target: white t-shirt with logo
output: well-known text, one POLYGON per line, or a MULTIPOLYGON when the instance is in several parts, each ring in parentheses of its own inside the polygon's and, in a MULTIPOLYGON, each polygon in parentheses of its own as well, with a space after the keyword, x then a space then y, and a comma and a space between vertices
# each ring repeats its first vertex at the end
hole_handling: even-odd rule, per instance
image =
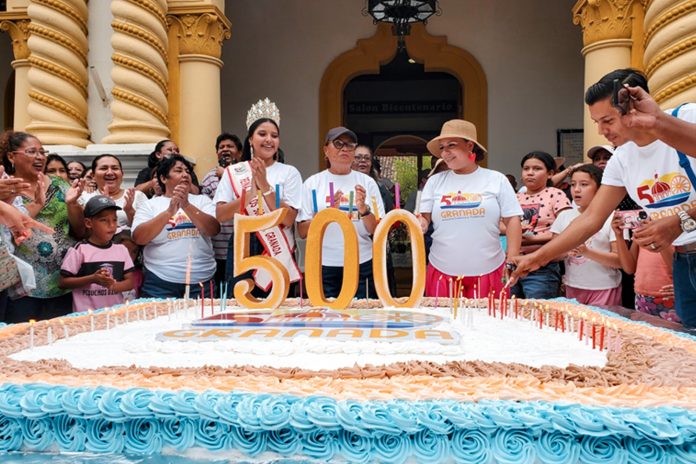
MULTIPOLYGON (((661 141, 657 140, 641 148, 632 141, 618 147, 606 166, 602 180, 603 184, 611 186, 624 187, 632 199, 646 211, 652 220, 674 215, 680 210, 687 210, 696 206, 696 188, 691 182, 686 172, 679 164, 679 157, 676 150, 661 141)), ((692 103, 682 106, 677 117, 692 123, 696 122, 696 104, 692 103)), ((672 244, 678 246, 696 242, 696 231, 689 233, 682 233, 672 244)), ((693 170, 696 171, 696 158, 686 156, 693 170)), ((671 109, 666 112, 671 115, 671 109)))
MULTIPOLYGON (((569 256, 565 258, 566 270, 564 281, 566 285, 575 288, 587 290, 606 290, 618 287, 621 282, 621 274, 619 270, 601 264, 584 256, 569 256)), ((585 242, 586 247, 599 251, 606 252, 611 252, 611 243, 617 239, 611 227, 612 217, 609 217, 598 232, 585 242)), ((555 234, 560 234, 569 226, 571 222, 581 214, 577 209, 568 209, 559 213, 551 227, 550 231, 555 234)))
MULTIPOLYGON (((206 281, 213 277, 216 267, 211 238, 202 235, 183 210, 179 209, 155 238, 150 241, 143 249, 144 266, 159 278, 168 282, 182 284, 186 283, 186 271, 188 256, 192 256, 191 263, 190 283, 195 284, 206 281)), ((134 232, 142 224, 150 220, 169 208, 170 198, 163 196, 158 196, 144 202, 136 211, 132 226, 134 232)), ((205 213, 215 217, 215 206, 207 196, 188 194, 188 202, 205 213)))
MULTIPOLYGON (((359 263, 363 263, 372 259, 372 239, 359 215, 355 201, 355 185, 362 185, 366 191, 366 204, 372 208, 372 197, 376 200, 380 218, 384 216, 384 208, 379 189, 376 182, 368 175, 355 171, 342 175, 333 174, 326 169, 308 178, 303 185, 302 207, 298 216, 298 221, 312 220, 314 213, 312 190, 316 191, 318 212, 331 206, 330 193, 330 183, 333 183, 334 192, 341 191, 343 195, 339 207, 341 211, 349 212, 350 192, 353 191, 354 200, 351 220, 358 234, 359 263)), ((327 227, 322 244, 322 265, 329 266, 344 266, 344 258, 343 235, 340 228, 337 224, 333 223, 327 227)), ((309 242, 306 246, 316 246, 309 242)))
POLYGON ((488 274, 501 266, 506 258, 499 239, 499 223, 502 218, 521 216, 523 213, 514 191, 507 178, 499 172, 479 167, 472 174, 458 174, 452 171, 443 172, 435 175, 428 180, 423 190, 420 208, 420 213, 431 213, 434 229, 429 257, 430 262, 438 270, 448 275, 459 276, 472 276, 488 274))
MULTIPOLYGON (((266 167, 266 178, 271 187, 275 189, 276 184, 280 186, 280 191, 281 201, 298 210, 301 208, 302 200, 302 179, 298 170, 293 166, 278 162, 276 162, 270 166, 266 167)), ((213 200, 213 204, 229 202, 238 199, 232 187, 230 176, 235 165, 232 165, 227 167, 220 180, 213 200)), ((294 245, 294 228, 284 229, 291 247, 294 245)), ((256 196, 256 191, 252 193, 256 196)), ((268 202, 268 196, 265 201, 268 202)))

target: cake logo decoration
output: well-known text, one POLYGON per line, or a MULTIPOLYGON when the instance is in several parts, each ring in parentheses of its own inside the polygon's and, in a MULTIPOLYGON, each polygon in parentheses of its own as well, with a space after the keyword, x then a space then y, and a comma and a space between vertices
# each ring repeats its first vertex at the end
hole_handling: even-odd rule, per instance
POLYGON ((271 341, 286 340, 301 336, 318 339, 327 339, 339 341, 361 339, 378 342, 427 341, 443 344, 460 344, 460 338, 457 332, 446 327, 437 327, 445 322, 444 318, 438 315, 419 311, 385 310, 352 310, 338 311, 321 306, 301 309, 255 310, 230 313, 221 313, 185 324, 180 330, 172 330, 158 334, 156 338, 160 341, 170 341, 174 340, 195 342, 246 339, 271 341))

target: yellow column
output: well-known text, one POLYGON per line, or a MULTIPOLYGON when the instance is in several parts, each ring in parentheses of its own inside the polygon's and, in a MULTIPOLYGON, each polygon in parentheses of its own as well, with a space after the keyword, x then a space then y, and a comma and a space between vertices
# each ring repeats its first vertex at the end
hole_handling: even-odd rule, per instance
POLYGON ((676 2, 672 0, 654 0, 649 3, 645 16, 645 52, 644 57, 651 93, 663 108, 670 108, 685 102, 696 102, 696 0, 676 2))
POLYGON ((112 76, 114 86, 112 90, 113 100, 111 107, 113 119, 109 127, 109 134, 101 142, 107 144, 121 144, 157 142, 169 137, 167 96, 168 90, 167 49, 168 44, 166 16, 167 0, 115 0, 111 2, 113 36, 111 41, 114 52, 112 56, 113 65, 112 76))
POLYGON ((13 129, 17 131, 24 131, 30 120, 27 110, 29 103, 29 88, 28 83, 29 59, 29 50, 27 42, 29 35, 29 21, 26 14, 14 15, 0 14, 0 30, 7 31, 10 35, 12 42, 14 59, 11 63, 15 71, 15 92, 13 118, 13 129))
POLYGON ((217 162, 214 152, 214 140, 221 131, 220 74, 223 63, 220 59, 223 41, 231 36, 229 21, 215 5, 170 8, 169 15, 172 32, 169 37, 175 36, 178 42, 176 46, 178 50, 178 89, 172 88, 178 98, 172 108, 178 117, 178 122, 171 124, 177 126, 177 141, 182 153, 196 160, 196 170, 201 176, 211 169, 217 162))
MULTIPOLYGON (((581 52, 585 58, 585 72, 584 77, 585 89, 599 80, 602 76, 615 69, 631 67, 642 68, 642 63, 636 61, 636 56, 633 52, 634 48, 639 46, 641 37, 636 35, 642 30, 643 12, 643 4, 646 0, 578 0, 573 9, 573 22, 583 28, 583 48, 581 52)), ((584 148, 585 154, 591 146, 606 144, 607 140, 597 132, 596 126, 590 117, 588 109, 585 105, 584 114, 584 148)))
POLYGON ((90 143, 87 125, 87 52, 88 48, 87 35, 87 7, 86 0, 32 0, 27 8, 27 13, 31 21, 28 28, 31 34, 28 40, 30 68, 27 75, 30 102, 28 106, 28 113, 31 120, 25 129, 38 136, 45 145, 70 145, 84 147, 90 143))

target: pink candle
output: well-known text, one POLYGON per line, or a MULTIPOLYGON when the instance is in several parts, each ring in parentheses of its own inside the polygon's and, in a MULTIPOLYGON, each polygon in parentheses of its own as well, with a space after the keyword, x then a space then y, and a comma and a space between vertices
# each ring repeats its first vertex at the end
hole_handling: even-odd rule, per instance
POLYGON ((210 295, 210 301, 211 315, 215 314, 214 313, 214 292, 213 282, 212 278, 209 282, 209 288, 210 292, 209 297, 210 295))
POLYGON ((395 191, 395 207, 396 209, 400 209, 400 185, 399 183, 395 183, 394 185, 395 191))
POLYGON ((334 186, 333 182, 330 182, 329 185, 330 204, 331 207, 334 207, 334 186))

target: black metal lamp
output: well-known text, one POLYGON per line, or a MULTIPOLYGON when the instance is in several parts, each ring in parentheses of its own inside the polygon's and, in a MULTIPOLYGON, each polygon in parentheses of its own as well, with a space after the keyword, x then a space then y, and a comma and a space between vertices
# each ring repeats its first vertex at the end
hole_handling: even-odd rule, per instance
POLYGON ((404 49, 404 37, 410 33, 411 23, 418 22, 426 23, 428 18, 435 14, 441 14, 437 0, 366 0, 366 6, 363 10, 363 14, 373 16, 374 23, 381 22, 392 23, 393 32, 398 38, 398 45, 399 49, 404 49))

